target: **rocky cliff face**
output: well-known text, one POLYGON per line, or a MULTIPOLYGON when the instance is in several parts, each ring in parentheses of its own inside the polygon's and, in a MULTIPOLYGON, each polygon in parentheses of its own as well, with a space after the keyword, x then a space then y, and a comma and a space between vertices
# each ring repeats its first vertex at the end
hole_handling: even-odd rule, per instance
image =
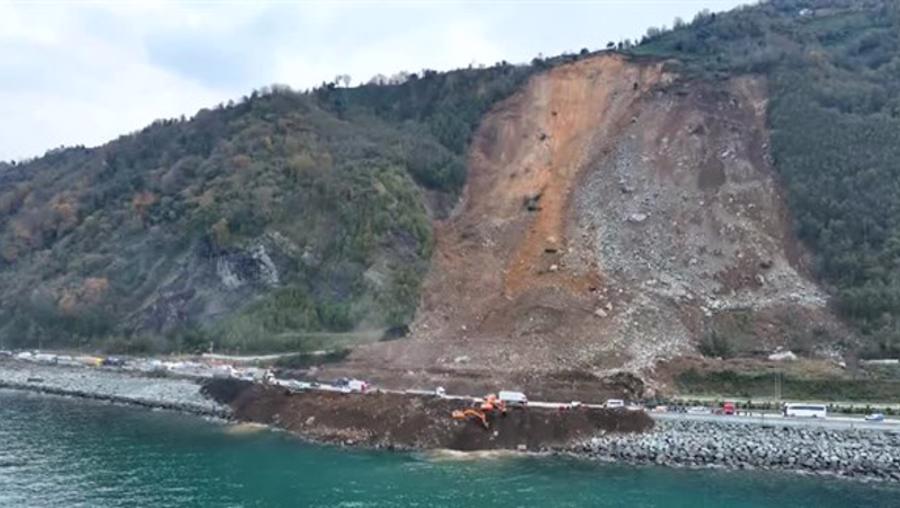
POLYGON ((436 247, 411 339, 359 349, 350 362, 404 370, 420 366, 463 371, 579 371, 603 376, 619 369, 650 374, 656 361, 694 352, 719 335, 728 335, 733 352, 754 352, 782 346, 811 349, 830 345, 821 337, 838 335, 843 329, 828 311, 826 294, 808 276, 803 253, 791 233, 791 220, 770 161, 766 122, 765 81, 748 76, 715 82, 695 82, 666 71, 664 63, 631 61, 612 54, 563 65, 532 78, 524 89, 495 108, 483 121, 469 152, 469 177, 462 201, 453 217, 436 225, 436 247))

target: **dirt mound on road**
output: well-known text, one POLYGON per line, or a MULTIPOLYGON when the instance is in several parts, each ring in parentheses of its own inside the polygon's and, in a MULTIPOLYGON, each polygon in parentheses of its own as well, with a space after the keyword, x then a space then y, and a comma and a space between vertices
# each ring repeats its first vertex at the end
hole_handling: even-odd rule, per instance
POLYGON ((510 410, 507 416, 492 418, 488 429, 473 421, 457 421, 450 417, 452 411, 469 406, 465 401, 395 394, 346 394, 312 391, 292 394, 282 389, 233 380, 211 380, 204 388, 205 392, 218 402, 230 405, 237 420, 273 425, 317 441, 387 448, 444 449, 465 450, 516 449, 523 444, 530 450, 561 448, 601 432, 642 432, 654 426, 652 420, 643 412, 578 409, 562 411, 544 409, 510 410))

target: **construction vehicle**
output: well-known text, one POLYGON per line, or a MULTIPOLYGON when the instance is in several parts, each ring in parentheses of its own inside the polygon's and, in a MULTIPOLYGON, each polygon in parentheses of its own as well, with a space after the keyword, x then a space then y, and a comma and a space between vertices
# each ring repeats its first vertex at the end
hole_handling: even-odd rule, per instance
POLYGON ((454 410, 451 415, 453 419, 460 420, 465 420, 471 418, 477 420, 487 429, 489 428, 489 424, 486 416, 484 412, 480 410, 474 409, 466 409, 464 410, 454 410))
POLYGON ((471 419, 476 420, 482 424, 486 430, 490 427, 490 420, 495 414, 506 415, 506 403, 494 394, 488 394, 483 399, 474 401, 474 407, 463 410, 455 410, 451 413, 451 417, 457 420, 464 420, 471 419))
POLYGON ((500 399, 494 394, 487 394, 482 400, 480 404, 480 409, 487 413, 491 413, 498 412, 505 416, 506 412, 506 402, 500 399))

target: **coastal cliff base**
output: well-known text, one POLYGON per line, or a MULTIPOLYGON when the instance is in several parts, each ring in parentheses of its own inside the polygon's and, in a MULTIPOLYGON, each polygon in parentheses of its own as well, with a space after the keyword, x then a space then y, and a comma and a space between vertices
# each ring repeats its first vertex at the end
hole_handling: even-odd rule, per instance
POLYGON ((533 451, 560 449, 604 432, 634 433, 647 431, 653 427, 653 420, 642 411, 618 411, 586 408, 558 409, 533 408, 508 410, 506 415, 489 418, 487 428, 475 419, 457 420, 451 418, 452 411, 471 407, 471 401, 389 393, 350 394, 315 391, 305 392, 291 392, 281 388, 227 379, 214 379, 204 384, 204 393, 219 403, 230 405, 236 420, 268 424, 316 441, 381 448, 416 449, 442 448, 456 450, 523 449, 533 451))

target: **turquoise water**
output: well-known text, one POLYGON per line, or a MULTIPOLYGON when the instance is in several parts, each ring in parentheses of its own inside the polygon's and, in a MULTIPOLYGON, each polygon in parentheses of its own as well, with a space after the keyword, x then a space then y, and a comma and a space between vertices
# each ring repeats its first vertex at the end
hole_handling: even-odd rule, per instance
POLYGON ((558 506, 563 507, 833 507, 900 507, 900 488, 799 476, 750 472, 690 471, 598 464, 582 460, 510 457, 475 460, 447 460, 428 455, 363 452, 308 445, 282 433, 263 431, 237 434, 232 427, 184 415, 0 390, 0 506, 21 507, 209 506, 420 507, 558 506))

